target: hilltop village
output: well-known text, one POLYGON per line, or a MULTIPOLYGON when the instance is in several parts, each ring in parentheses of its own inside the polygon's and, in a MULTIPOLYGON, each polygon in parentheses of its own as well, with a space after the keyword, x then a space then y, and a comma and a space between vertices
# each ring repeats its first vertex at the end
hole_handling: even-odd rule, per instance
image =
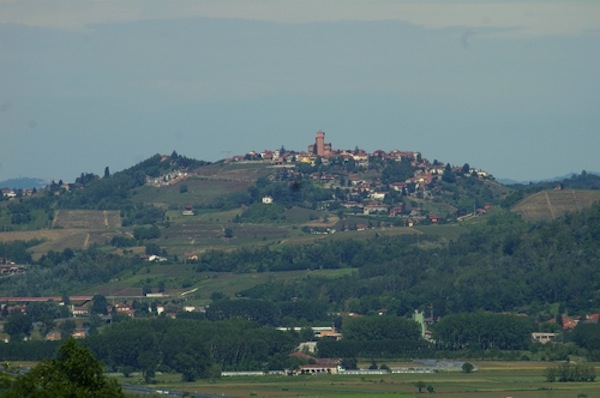
MULTIPOLYGON (((357 147, 353 149, 333 149, 332 143, 325 143, 325 132, 317 131, 314 144, 309 145, 307 151, 300 151, 288 150, 284 148, 274 150, 250 151, 244 155, 236 155, 225 160, 230 162, 265 161, 276 165, 293 164, 308 164, 312 166, 322 165, 326 166, 340 164, 348 165, 350 170, 357 168, 368 169, 371 163, 383 160, 392 160, 398 162, 408 162, 412 166, 416 168, 414 178, 410 178, 403 184, 396 185, 389 187, 396 189, 411 183, 431 183, 435 178, 443 176, 447 166, 437 161, 430 162, 417 151, 402 151, 395 149, 388 152, 381 150, 377 150, 371 153, 357 147)), ((494 180, 493 176, 483 170, 469 167, 466 169, 462 166, 454 166, 449 169, 454 172, 494 180)), ((321 179, 328 181, 334 180, 334 176, 327 176, 321 179)))
MULTIPOLYGON (((457 178, 468 178, 482 181, 495 182, 494 176, 485 171, 465 164, 461 166, 452 166, 435 160, 431 162, 416 151, 402 151, 395 149, 388 152, 379 149, 370 154, 362 149, 334 149, 331 143, 325 143, 325 132, 317 131, 314 143, 308 146, 307 150, 299 152, 282 148, 277 150, 251 151, 243 155, 236 155, 224 161, 232 163, 243 163, 262 162, 288 169, 279 173, 280 180, 291 180, 307 175, 313 181, 319 183, 324 187, 335 190, 334 198, 342 208, 365 215, 386 215, 405 218, 406 224, 410 226, 417 222, 426 222, 437 223, 443 220, 456 220, 455 216, 469 217, 484 214, 492 205, 481 199, 473 202, 473 207, 458 210, 431 205, 423 205, 422 203, 442 194, 441 182, 454 183, 457 178), (402 197, 414 199, 409 206, 402 197)), ((270 195, 263 198, 263 204, 270 204, 274 201, 270 195)))

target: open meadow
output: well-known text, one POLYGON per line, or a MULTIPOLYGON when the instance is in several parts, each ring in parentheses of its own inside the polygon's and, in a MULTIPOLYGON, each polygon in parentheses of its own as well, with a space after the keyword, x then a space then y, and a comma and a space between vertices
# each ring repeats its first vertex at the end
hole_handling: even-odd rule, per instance
MULTIPOLYGON (((212 382, 204 381, 192 383, 180 382, 178 376, 170 374, 157 375, 157 383, 151 387, 161 391, 169 390, 192 393, 197 392, 241 398, 252 397, 275 398, 301 397, 326 398, 359 398, 392 396, 397 397, 407 397, 430 396, 460 398, 567 398, 600 397, 600 382, 564 383, 546 383, 543 373, 545 368, 554 365, 546 362, 486 362, 476 364, 479 370, 469 374, 458 372, 442 372, 427 374, 342 375, 300 376, 224 377, 212 382), (420 394, 417 386, 420 381, 422 390, 420 394)), ((122 384, 134 384, 135 377, 119 379, 122 384)))

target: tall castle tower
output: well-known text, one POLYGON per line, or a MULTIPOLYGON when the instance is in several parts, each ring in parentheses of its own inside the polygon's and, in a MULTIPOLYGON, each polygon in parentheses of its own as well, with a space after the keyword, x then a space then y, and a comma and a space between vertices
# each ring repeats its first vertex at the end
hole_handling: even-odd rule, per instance
POLYGON ((315 144, 308 146, 308 153, 313 153, 320 157, 329 157, 331 152, 331 143, 325 143, 325 132, 320 130, 316 133, 315 144))
POLYGON ((317 156, 324 156, 324 151, 325 143, 324 141, 325 137, 325 133, 322 131, 318 131, 316 134, 315 145, 316 143, 316 152, 317 156))

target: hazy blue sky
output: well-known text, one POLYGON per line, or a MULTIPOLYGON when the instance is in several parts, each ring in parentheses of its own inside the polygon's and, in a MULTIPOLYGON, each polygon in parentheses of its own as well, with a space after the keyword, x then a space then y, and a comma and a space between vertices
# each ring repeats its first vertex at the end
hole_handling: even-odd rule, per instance
POLYGON ((233 154, 285 147, 304 151, 320 128, 334 148, 395 149, 420 151, 427 159, 482 168, 498 177, 532 181, 582 171, 600 171, 600 1, 496 1, 472 0, 454 1, 258 0, 178 1, 148 0, 0 0, 0 180, 21 176, 73 180, 82 172, 102 174, 105 166, 117 172, 157 153, 177 152, 192 158, 214 161, 233 154))

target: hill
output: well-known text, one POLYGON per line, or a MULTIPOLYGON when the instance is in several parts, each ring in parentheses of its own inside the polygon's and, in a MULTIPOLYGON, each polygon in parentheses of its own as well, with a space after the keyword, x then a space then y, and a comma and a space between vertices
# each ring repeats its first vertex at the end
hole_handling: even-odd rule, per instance
MULTIPOLYGON (((201 285, 203 290, 187 298, 203 304, 210 303, 208 286, 219 286, 216 280, 227 279, 227 295, 233 296, 264 282, 263 273, 344 270, 333 278, 352 275, 352 268, 370 269, 371 263, 380 261, 392 270, 400 260, 376 255, 380 241, 393 246, 410 242, 419 253, 396 253, 397 259, 406 256, 414 261, 425 252, 446 247, 490 223, 516 225, 520 232, 524 227, 501 209, 517 201, 510 209, 528 222, 544 219, 557 219, 562 213, 583 210, 599 199, 598 191, 575 189, 548 192, 545 185, 505 186, 486 173, 468 166, 457 167, 429 161, 415 153, 394 153, 365 156, 358 150, 355 155, 349 154, 322 159, 290 155, 293 161, 277 162, 254 157, 210 163, 198 161, 178 155, 156 155, 125 170, 102 176, 84 173, 73 183, 61 184, 53 182, 47 189, 0 200, 0 242, 25 241, 33 270, 40 266, 40 274, 27 284, 6 289, 35 294, 56 294, 56 288, 75 293, 130 291, 142 292, 170 291, 173 295, 201 285), (262 274, 237 284, 230 272, 262 274), (216 279, 204 285, 207 271, 216 279), (55 279, 53 274, 64 267, 61 278, 55 279), (73 250, 81 259, 72 264, 73 250), (358 258, 349 254, 355 249, 360 251, 358 258), (362 246, 368 240, 372 247, 362 246)), ((596 186, 597 176, 580 175, 561 182, 564 187, 596 186)), ((510 253, 522 237, 502 237, 503 230, 494 233, 510 253)), ((362 278, 373 273, 382 277, 388 270, 362 271, 362 278)), ((413 306, 422 300, 434 300, 413 292, 413 306)), ((407 289, 419 280, 413 278, 400 284, 407 289)), ((524 302, 508 300, 512 309, 524 302)), ((18 258, 5 251, 0 256, 11 259, 18 258)), ((440 297, 436 297, 437 306, 447 306, 440 297)), ((397 292, 397 288, 377 288, 397 292)), ((21 252, 19 258, 29 258, 21 252)))
POLYGON ((49 181, 43 179, 37 178, 30 178, 24 177, 22 178, 16 178, 0 181, 0 188, 8 188, 16 190, 21 189, 40 189, 48 185, 49 181))
POLYGON ((390 231, 411 225, 450 224, 479 217, 494 207, 506 207, 520 200, 511 209, 531 221, 552 219, 566 211, 575 211, 591 204, 599 191, 583 192, 582 186, 597 187, 599 178, 591 174, 574 175, 562 182, 563 186, 578 188, 576 193, 544 193, 548 183, 508 186, 500 184, 490 175, 466 164, 461 167, 432 163, 415 152, 398 152, 366 154, 361 149, 325 158, 289 151, 279 153, 279 161, 263 159, 266 155, 251 154, 242 159, 234 158, 211 164, 177 155, 155 155, 127 169, 111 175, 107 170, 103 177, 84 173, 73 183, 51 183, 47 189, 5 197, 0 203, 0 228, 5 231, 0 237, 3 241, 42 237, 42 242, 32 249, 35 259, 50 250, 85 249, 93 245, 117 252, 129 248, 136 253, 146 252, 148 244, 161 248, 160 252, 183 258, 215 249, 232 249, 236 247, 301 242, 333 233, 378 229, 390 231), (138 239, 135 231, 151 225, 158 227, 158 234, 150 239, 138 239), (522 199, 531 193, 531 199, 522 199))
MULTIPOLYGON (((561 333, 560 320, 567 328, 600 312, 600 246, 600 203, 594 203, 600 191, 575 189, 598 182, 591 176, 574 176, 558 185, 563 191, 550 191, 544 186, 505 187, 490 176, 469 167, 442 166, 409 153, 404 159, 373 157, 356 162, 339 157, 323 161, 278 163, 257 158, 209 164, 174 155, 154 156, 126 170, 100 177, 84 173, 72 184, 53 183, 42 191, 9 195, 0 202, 0 288, 5 310, 0 318, 12 328, 12 312, 36 321, 33 341, 73 327, 104 330, 89 337, 88 342, 106 340, 106 347, 114 347, 115 341, 132 342, 149 338, 150 325, 182 325, 169 343, 187 339, 186 332, 205 342, 210 335, 231 343, 241 328, 254 335, 247 325, 275 334, 274 326, 298 327, 330 325, 343 328, 344 339, 339 342, 320 340, 318 350, 326 356, 372 358, 423 355, 429 357, 522 355, 531 344, 531 331, 561 333), (415 341, 385 340, 383 335, 352 342, 351 314, 360 314, 367 323, 395 320, 413 328, 415 341), (86 298, 70 323, 58 312, 57 302, 39 302, 64 296, 86 298), (427 327, 442 344, 434 347, 421 338, 418 325, 408 319, 416 313, 426 318, 427 327), (99 315, 110 313, 114 324, 107 326, 99 315), (469 333, 485 324, 485 337, 469 333), (200 324, 218 333, 198 334, 200 324), (121 322, 130 316, 154 321, 121 322), (110 334, 121 329, 124 337, 110 338, 110 334), (128 329, 140 325, 139 336, 128 329), (27 315, 15 310, 27 305, 27 315), (39 313, 50 313, 42 323, 39 313), (226 333, 225 324, 235 328, 226 333)), ((534 347, 537 358, 565 359, 571 355, 593 357, 593 350, 567 345, 534 347)), ((297 342, 274 352, 283 361, 300 340, 315 339, 312 331, 296 333, 297 342)), ((267 358, 252 362, 228 363, 229 369, 257 369, 267 358)), ((254 353, 266 352, 255 336, 248 340, 254 353)), ((116 360, 111 365, 140 369, 141 363, 116 360)), ((359 327, 366 331, 398 329, 396 327, 359 327)), ((154 353, 159 335, 147 339, 154 353)), ((226 364, 228 354, 214 362, 226 364)))
POLYGON ((600 191, 566 190, 554 190, 550 191, 542 191, 531 195, 519 202, 511 208, 512 211, 519 214, 527 221, 554 220, 568 212, 576 212, 590 206, 595 202, 600 200, 600 191))

